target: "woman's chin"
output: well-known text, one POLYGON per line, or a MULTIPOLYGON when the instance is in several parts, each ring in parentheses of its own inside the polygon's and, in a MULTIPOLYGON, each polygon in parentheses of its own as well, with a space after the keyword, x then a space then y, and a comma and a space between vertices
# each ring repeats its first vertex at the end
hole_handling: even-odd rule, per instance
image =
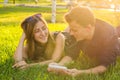
POLYGON ((45 40, 41 40, 41 43, 45 44, 46 42, 47 44, 47 39, 43 39, 45 40))

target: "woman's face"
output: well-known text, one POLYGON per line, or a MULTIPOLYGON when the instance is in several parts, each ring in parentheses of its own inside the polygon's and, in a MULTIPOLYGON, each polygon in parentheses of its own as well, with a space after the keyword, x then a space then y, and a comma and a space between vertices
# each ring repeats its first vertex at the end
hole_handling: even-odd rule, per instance
POLYGON ((48 34, 49 34, 47 26, 41 21, 38 21, 35 26, 33 30, 33 33, 35 41, 43 44, 47 42, 48 40, 48 34))

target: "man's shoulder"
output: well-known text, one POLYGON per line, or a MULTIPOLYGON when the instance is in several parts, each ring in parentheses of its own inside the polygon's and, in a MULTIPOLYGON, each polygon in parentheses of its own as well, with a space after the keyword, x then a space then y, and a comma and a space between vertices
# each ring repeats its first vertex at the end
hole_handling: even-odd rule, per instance
POLYGON ((96 19, 96 24, 95 25, 96 29, 96 33, 98 33, 102 35, 102 33, 105 37, 105 35, 108 36, 116 34, 115 33, 115 29, 112 25, 105 21, 98 19, 96 19))
POLYGON ((104 43, 104 44, 111 43, 111 41, 114 41, 112 40, 117 39, 116 31, 115 28, 114 28, 108 23, 99 19, 95 19, 98 20, 96 22, 95 35, 93 41, 94 39, 94 43, 95 41, 98 42, 99 41, 98 45, 99 44, 104 43))
POLYGON ((112 28, 114 27, 109 23, 103 20, 97 18, 96 21, 95 26, 107 27, 112 28))

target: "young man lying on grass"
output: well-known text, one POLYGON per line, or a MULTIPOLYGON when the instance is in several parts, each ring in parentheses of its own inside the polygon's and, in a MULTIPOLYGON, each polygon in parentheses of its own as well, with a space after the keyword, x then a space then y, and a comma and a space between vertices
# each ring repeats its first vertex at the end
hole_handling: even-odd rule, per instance
POLYGON ((67 13, 66 12, 65 18, 69 26, 68 31, 70 35, 74 37, 76 41, 73 42, 67 45, 66 43, 66 46, 68 47, 65 47, 66 55, 62 60, 60 63, 65 64, 74 60, 79 56, 80 51, 82 51, 85 55, 89 57, 89 59, 96 65, 92 67, 91 68, 82 70, 74 69, 69 69, 63 68, 61 69, 53 67, 48 67, 48 71, 53 72, 65 74, 73 76, 79 75, 84 73, 91 74, 91 73, 96 74, 105 72, 110 65, 115 65, 116 59, 119 52, 119 48, 117 35, 115 29, 109 24, 101 20, 97 19, 95 19, 94 15, 91 10, 87 7, 79 6, 77 6, 67 13))

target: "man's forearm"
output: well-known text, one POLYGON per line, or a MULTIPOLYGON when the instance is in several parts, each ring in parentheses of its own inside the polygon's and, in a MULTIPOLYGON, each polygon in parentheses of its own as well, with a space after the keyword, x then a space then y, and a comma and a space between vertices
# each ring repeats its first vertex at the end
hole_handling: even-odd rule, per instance
POLYGON ((93 74, 97 74, 105 72, 107 69, 106 67, 101 65, 102 66, 99 66, 85 70, 78 70, 78 74, 84 73, 91 74, 92 73, 93 74))

